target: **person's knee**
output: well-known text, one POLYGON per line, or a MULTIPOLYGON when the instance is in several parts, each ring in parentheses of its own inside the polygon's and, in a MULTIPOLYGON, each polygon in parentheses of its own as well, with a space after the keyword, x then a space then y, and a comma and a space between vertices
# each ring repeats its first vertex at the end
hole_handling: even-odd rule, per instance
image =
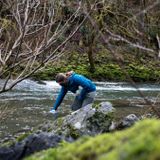
POLYGON ((72 111, 75 111, 81 108, 83 106, 79 105, 72 105, 71 107, 72 111))
POLYGON ((71 108, 74 112, 75 111, 81 108, 82 106, 82 102, 79 100, 78 100, 77 96, 76 96, 74 101, 72 105, 71 104, 71 108))
POLYGON ((92 104, 94 102, 94 98, 88 98, 86 99, 85 99, 82 105, 82 107, 87 106, 85 105, 92 104))

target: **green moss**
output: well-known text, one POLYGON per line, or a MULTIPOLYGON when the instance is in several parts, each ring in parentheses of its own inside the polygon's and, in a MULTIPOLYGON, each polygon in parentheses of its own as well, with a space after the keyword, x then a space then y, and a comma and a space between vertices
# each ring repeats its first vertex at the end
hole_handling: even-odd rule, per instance
MULTIPOLYGON (((44 70, 35 74, 34 76, 36 79, 40 79, 47 80, 54 79, 55 75, 60 72, 66 72, 72 70, 79 74, 82 74, 87 77, 90 78, 98 80, 104 80, 121 81, 125 81, 127 80, 126 76, 127 77, 119 65, 113 63, 110 63, 106 64, 100 64, 96 66, 96 71, 92 73, 90 72, 89 71, 88 66, 85 64, 76 64, 78 65, 72 64, 66 65, 65 68, 61 66, 53 67, 52 66, 48 67, 44 70)), ((155 81, 159 79, 160 77, 160 71, 159 71, 155 68, 152 66, 146 66, 142 64, 142 65, 136 63, 132 63, 127 66, 125 66, 125 68, 128 74, 133 80, 138 81, 155 81)))
POLYGON ((17 137, 16 141, 17 139, 17 142, 19 142, 23 140, 31 134, 31 132, 27 132, 27 133, 22 134, 18 137, 17 137))
MULTIPOLYGON (((37 79, 46 80, 53 80, 56 74, 60 72, 66 72, 72 70, 76 72, 94 80, 99 80, 124 81, 128 81, 127 77, 125 74, 124 69, 121 68, 115 59, 115 57, 107 50, 103 47, 101 47, 99 51, 95 56, 94 58, 95 64, 95 68, 96 68, 95 72, 90 72, 89 68, 89 64, 88 60, 87 53, 79 53, 75 51, 73 51, 70 53, 65 53, 65 56, 61 58, 62 59, 58 61, 53 64, 50 64, 46 66, 43 70, 38 72, 33 76, 37 79)), ((149 60, 145 58, 143 54, 142 55, 142 56, 138 58, 137 59, 135 55, 131 55, 130 53, 123 53, 124 59, 123 67, 128 74, 133 80, 138 81, 155 81, 159 79, 160 77, 160 73, 158 68, 159 64, 157 61, 149 60)), ((121 53, 119 53, 119 56, 121 56, 121 53)))
POLYGON ((98 101, 95 101, 92 106, 92 108, 98 109, 99 107, 100 106, 98 101))
POLYGON ((1 144, 1 147, 9 147, 15 145, 17 142, 21 142, 23 140, 31 134, 33 133, 30 131, 29 132, 23 133, 21 133, 18 137, 13 139, 9 139, 8 141, 1 144))
POLYGON ((73 137, 71 138, 78 139, 80 137, 80 133, 79 130, 78 130, 75 128, 71 126, 68 126, 68 132, 66 136, 73 137))
POLYGON ((61 160, 83 160, 90 159, 95 160, 93 159, 106 160, 136 160, 134 159, 143 160, 155 160, 160 159, 160 152, 159 154, 160 146, 160 121, 158 120, 146 120, 139 122, 134 126, 133 127, 123 131, 114 132, 114 133, 98 135, 97 137, 83 138, 79 140, 74 143, 70 144, 67 143, 64 145, 55 149, 51 149, 37 153, 34 155, 28 158, 25 159, 27 160, 37 160, 35 159, 44 160, 54 160, 52 159, 61 160))
POLYGON ((95 131, 95 134, 97 130, 98 131, 102 133, 102 132, 105 133, 103 132, 108 132, 108 129, 111 124, 111 122, 113 119, 113 114, 110 113, 105 115, 99 112, 96 112, 94 115, 87 120, 88 121, 87 125, 87 129, 88 127, 90 131, 91 130, 94 134, 95 131))
POLYGON ((15 145, 16 141, 14 140, 8 140, 8 141, 1 144, 0 143, 0 147, 9 147, 13 145, 15 145))
POLYGON ((63 123, 63 118, 59 117, 57 120, 57 123, 59 127, 61 127, 63 123))
POLYGON ((142 64, 139 64, 134 63, 130 64, 127 68, 126 66, 126 69, 129 75, 132 79, 138 81, 136 80, 141 81, 155 81, 155 80, 160 78, 160 73, 158 73, 158 70, 154 69, 153 70, 153 66, 146 66, 142 64))

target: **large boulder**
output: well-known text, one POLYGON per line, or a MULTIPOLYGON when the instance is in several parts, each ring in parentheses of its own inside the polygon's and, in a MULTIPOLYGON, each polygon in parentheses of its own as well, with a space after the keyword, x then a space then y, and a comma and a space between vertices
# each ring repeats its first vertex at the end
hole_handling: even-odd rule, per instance
POLYGON ((110 102, 103 102, 95 106, 92 106, 92 104, 90 104, 76 111, 75 111, 68 115, 62 118, 59 118, 53 122, 49 122, 42 125, 41 124, 40 130, 46 131, 47 132, 51 132, 54 134, 63 135, 61 136, 65 137, 71 141, 72 141, 82 136, 83 135, 95 135, 101 133, 108 132, 109 130, 109 126, 111 125, 113 118, 113 114, 115 110, 110 102))
POLYGON ((103 133, 109 131, 109 127, 111 124, 113 116, 113 112, 116 110, 112 107, 112 104, 108 102, 103 102, 96 106, 97 107, 92 107, 92 105, 88 105, 74 112, 70 115, 66 116, 63 120, 62 126, 61 130, 63 130, 65 134, 65 135, 70 136, 73 138, 78 138, 79 136, 86 135, 95 135, 101 133, 103 133))

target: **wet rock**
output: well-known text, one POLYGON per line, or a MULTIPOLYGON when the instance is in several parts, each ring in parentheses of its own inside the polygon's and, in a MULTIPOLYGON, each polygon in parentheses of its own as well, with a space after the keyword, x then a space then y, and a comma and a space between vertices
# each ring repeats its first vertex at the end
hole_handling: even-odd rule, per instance
POLYGON ((8 147, 1 147, 0 150, 0 160, 12 160, 12 159, 16 160, 20 160, 22 158, 21 155, 23 151, 24 146, 25 145, 21 143, 17 143, 16 145, 8 147))
POLYGON ((116 130, 120 130, 131 126, 134 124, 136 124, 134 123, 140 120, 135 114, 131 114, 125 117, 121 120, 119 121, 121 122, 112 122, 111 126, 109 128, 110 131, 116 130))
POLYGON ((25 145, 26 149, 25 151, 25 155, 28 155, 35 152, 36 151, 38 151, 52 147, 56 147, 59 142, 61 141, 61 137, 59 137, 59 136, 48 133, 41 133, 37 135, 37 134, 30 135, 25 141, 25 145))
POLYGON ((13 157, 14 153, 15 152, 11 149, 6 147, 2 147, 1 149, 0 147, 0 160, 9 160, 13 157))
POLYGON ((135 122, 139 120, 139 119, 135 114, 131 114, 127 116, 122 120, 122 126, 127 127, 128 127, 132 126, 135 122))
POLYGON ((35 152, 49 148, 57 146, 60 141, 61 143, 62 137, 48 133, 41 133, 39 134, 33 134, 29 136, 21 142, 16 143, 16 144, 9 147, 4 147, 0 148, 0 160, 9 160, 13 159, 15 160, 19 160, 35 152))

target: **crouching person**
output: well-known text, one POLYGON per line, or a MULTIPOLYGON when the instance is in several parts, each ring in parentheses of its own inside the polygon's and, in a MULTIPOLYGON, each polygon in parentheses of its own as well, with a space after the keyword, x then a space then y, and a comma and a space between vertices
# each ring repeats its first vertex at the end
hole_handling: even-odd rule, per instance
POLYGON ((63 99, 68 91, 70 91, 76 95, 73 104, 71 105, 71 109, 74 111, 80 109, 80 108, 92 103, 93 103, 94 99, 95 99, 96 91, 96 87, 94 83, 90 80, 82 75, 74 73, 73 71, 69 71, 71 72, 63 73, 58 73, 56 77, 56 81, 60 86, 61 84, 61 89, 59 94, 54 105, 52 111, 51 109, 50 113, 55 113, 58 108, 63 100, 63 99), (81 88, 80 93, 78 94, 76 94, 78 90, 81 88))

